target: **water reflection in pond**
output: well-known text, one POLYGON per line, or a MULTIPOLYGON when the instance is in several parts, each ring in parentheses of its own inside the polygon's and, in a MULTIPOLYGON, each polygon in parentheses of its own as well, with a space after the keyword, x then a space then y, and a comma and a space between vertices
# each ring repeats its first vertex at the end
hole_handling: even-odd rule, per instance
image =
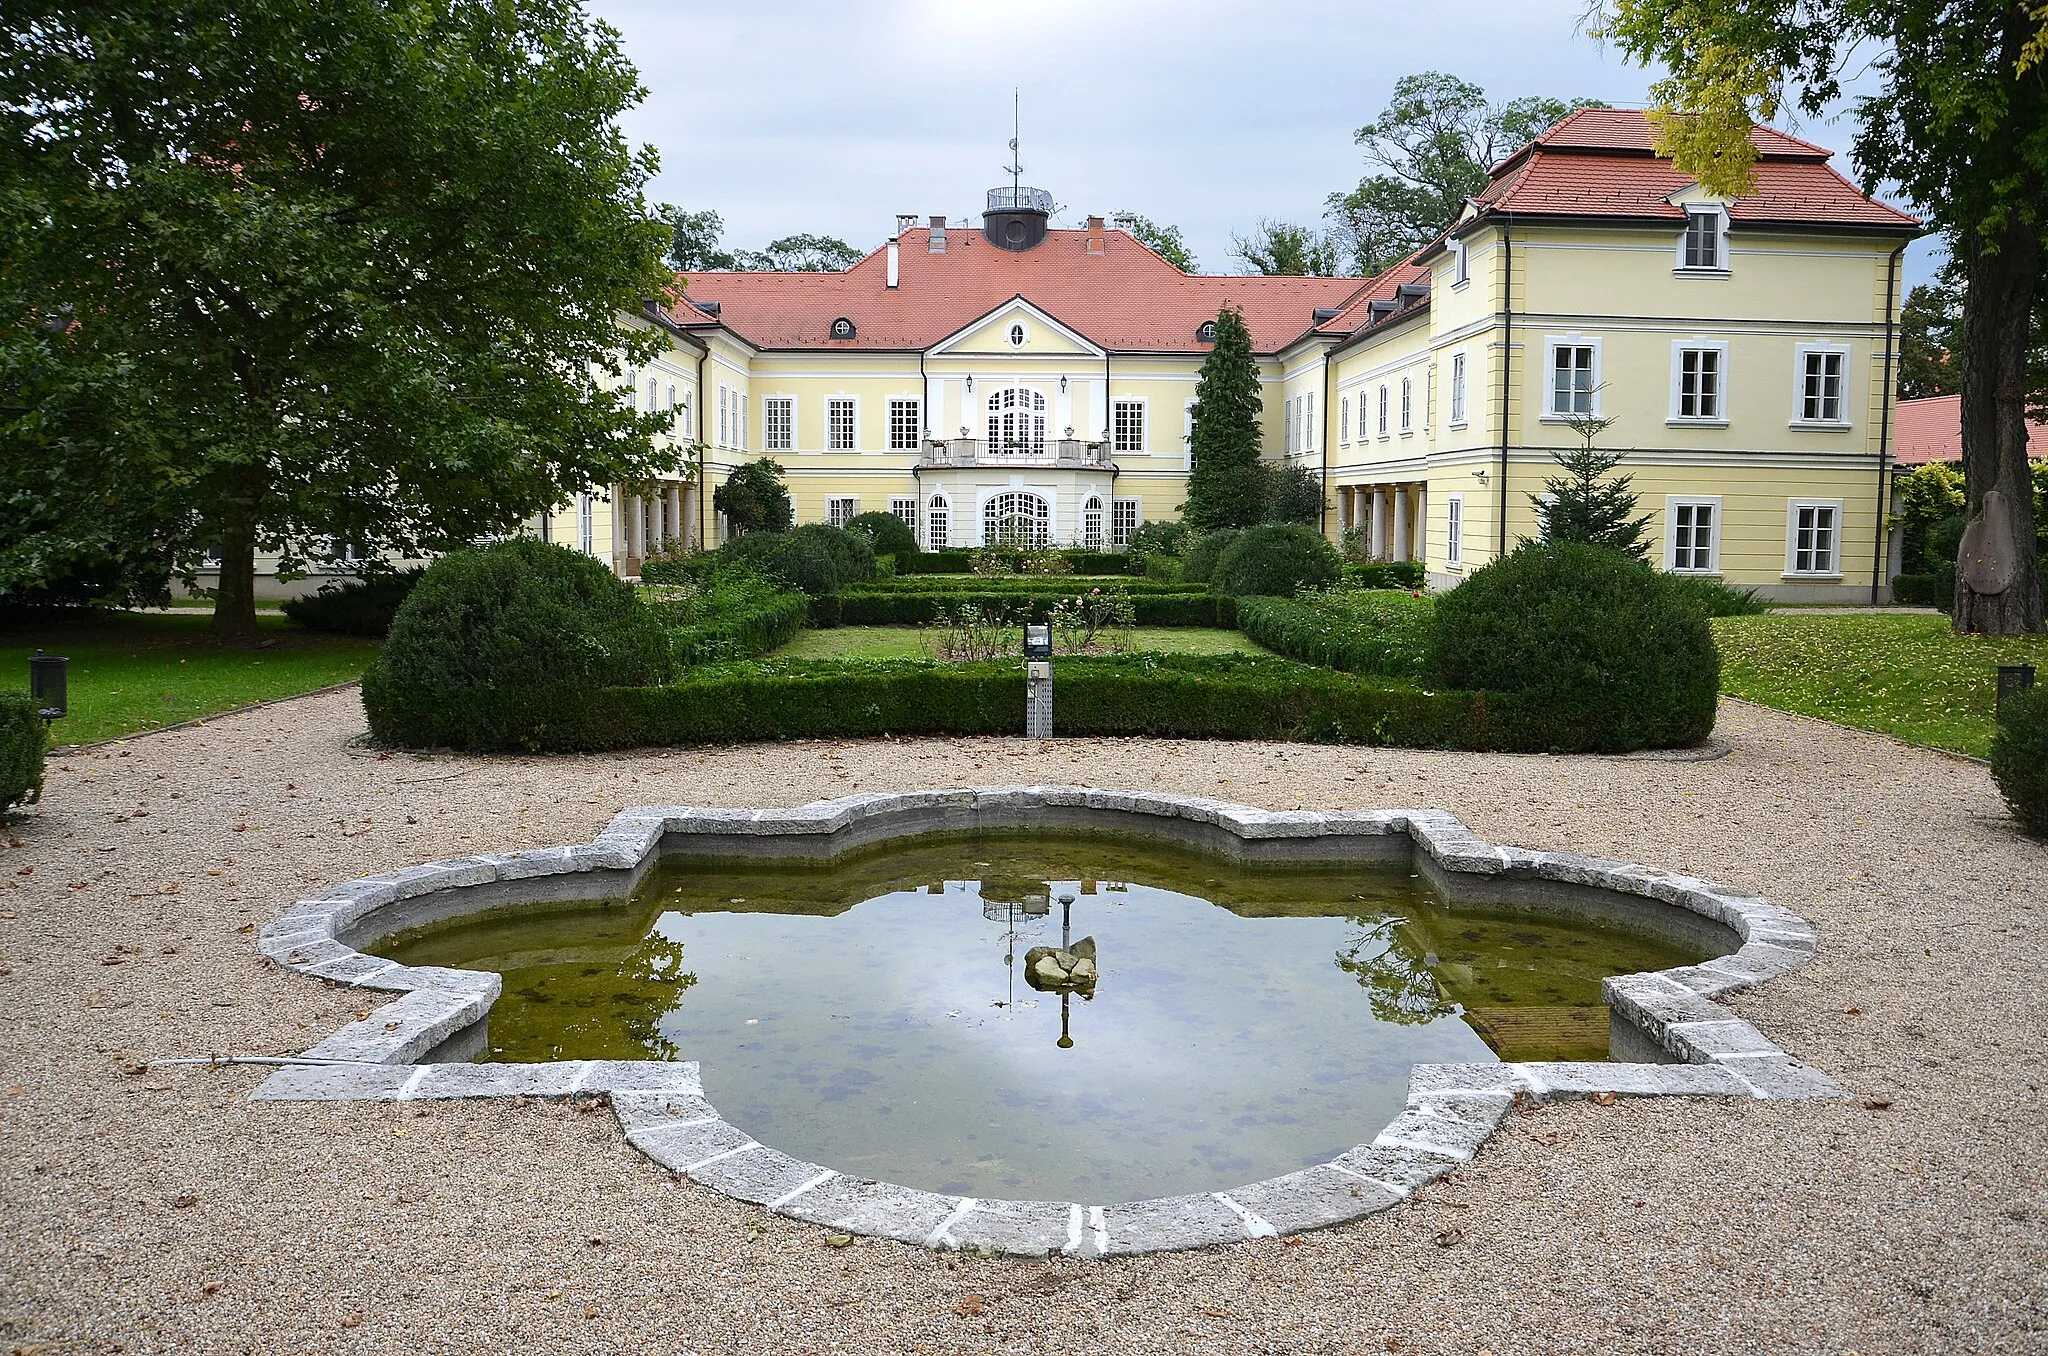
POLYGON ((400 935, 379 949, 400 961, 499 970, 506 986, 490 1017, 490 1059, 685 1058, 701 1060, 707 1094, 726 1117, 777 1149, 858 1174, 964 1195, 1109 1200, 1222 1188, 1318 1162, 1372 1136, 1399 1112, 1414 1062, 1604 1058, 1608 1039, 1601 976, 1698 960, 1696 952, 1615 930, 1445 904, 1404 869, 1244 866, 1143 839, 1099 835, 1006 833, 909 840, 825 862, 664 863, 631 900, 513 906, 400 935))

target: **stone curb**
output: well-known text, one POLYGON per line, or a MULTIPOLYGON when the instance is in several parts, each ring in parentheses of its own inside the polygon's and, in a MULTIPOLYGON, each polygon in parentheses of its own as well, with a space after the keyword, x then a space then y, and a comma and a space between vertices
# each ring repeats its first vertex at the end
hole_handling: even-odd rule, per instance
POLYGON ((334 1063, 283 1067, 254 1090, 255 1101, 317 1101, 606 1096, 633 1146, 671 1171, 728 1196, 828 1228, 939 1249, 981 1249, 1009 1255, 1099 1257, 1195 1248, 1337 1225, 1389 1208, 1472 1158, 1515 1105, 1589 1097, 1683 1096, 1786 1100, 1841 1098, 1845 1091, 1713 1000, 1809 963, 1817 940, 1806 920, 1757 896, 1648 866, 1488 844, 1445 810, 1268 811, 1214 799, 1070 786, 1009 786, 859 794, 783 810, 628 806, 589 844, 431 862, 338 885, 294 904, 260 930, 259 949, 272 963, 335 983, 403 994, 305 1053, 334 1063), (503 982, 495 973, 403 965, 358 951, 341 937, 375 934, 375 915, 411 899, 498 883, 595 871, 637 872, 652 864, 671 834, 715 839, 739 854, 761 836, 831 838, 858 827, 862 842, 933 831, 935 815, 964 823, 1056 807, 1110 818, 1179 820, 1213 827, 1239 843, 1341 838, 1403 839, 1441 873, 1560 883, 1656 901, 1725 926, 1742 940, 1737 951, 1700 964, 1603 980, 1604 997, 1615 1013, 1677 1062, 1414 1065, 1404 1111, 1374 1139, 1319 1165, 1222 1192, 1109 1204, 957 1198, 847 1175, 784 1155, 729 1124, 704 1097, 697 1063, 652 1061, 567 1061, 541 1064, 435 1063, 432 1054, 486 1018, 503 982))

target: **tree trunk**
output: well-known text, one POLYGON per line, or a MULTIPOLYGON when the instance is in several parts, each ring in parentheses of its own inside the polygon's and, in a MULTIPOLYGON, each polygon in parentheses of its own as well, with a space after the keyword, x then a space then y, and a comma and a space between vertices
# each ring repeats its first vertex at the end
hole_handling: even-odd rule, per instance
POLYGON ((2001 635, 2043 631, 2043 599, 2038 570, 2026 417, 2030 323, 2042 262, 2040 226, 2015 209, 2011 221, 1993 239, 1975 238, 1968 264, 1968 290, 1965 303, 1961 427, 1967 517, 1974 526, 1984 514, 1984 497, 1995 490, 2003 496, 2005 514, 1994 514, 1975 532, 1966 532, 1964 550, 1959 553, 1952 625, 1958 633, 2001 635), (1973 553, 1981 562, 1988 553, 2002 555, 2011 583, 1998 592, 1978 592, 1966 578, 1973 553), (2003 518, 2004 531, 1986 530, 2003 518))
POLYGON ((252 524, 238 523, 226 527, 220 547, 221 557, 215 610, 211 629, 218 640, 240 643, 252 641, 256 638, 256 617, 254 591, 255 536, 252 524))

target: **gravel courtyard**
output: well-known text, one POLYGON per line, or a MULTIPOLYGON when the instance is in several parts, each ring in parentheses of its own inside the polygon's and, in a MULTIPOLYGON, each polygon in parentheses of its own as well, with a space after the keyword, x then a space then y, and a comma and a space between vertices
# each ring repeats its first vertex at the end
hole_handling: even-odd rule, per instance
POLYGON ((364 726, 358 695, 344 690, 52 761, 45 805, 5 831, 0 852, 0 1348, 14 1352, 877 1352, 1859 1353, 2048 1351, 2048 849, 2017 837, 1983 767, 1776 712, 1724 702, 1718 733, 1734 752, 1708 763, 1490 756, 1251 744, 991 740, 818 743, 544 759, 384 756, 348 745, 364 726), (1824 1104, 1574 1103, 1512 1116, 1476 1160, 1396 1210, 1329 1232, 1129 1261, 1033 1263, 942 1255, 863 1238, 833 1249, 822 1232, 681 1183, 630 1148, 606 1110, 565 1104, 251 1105, 261 1068, 127 1071, 153 1056, 299 1052, 383 998, 285 974, 258 959, 253 929, 311 886, 443 855, 585 841, 625 803, 792 804, 857 790, 1051 780, 1215 795, 1268 807, 1444 807, 1492 841, 1629 858, 1756 890, 1804 914, 1820 931, 1818 962, 1733 1003, 1772 1039, 1850 1087, 1854 1100, 1824 1104))

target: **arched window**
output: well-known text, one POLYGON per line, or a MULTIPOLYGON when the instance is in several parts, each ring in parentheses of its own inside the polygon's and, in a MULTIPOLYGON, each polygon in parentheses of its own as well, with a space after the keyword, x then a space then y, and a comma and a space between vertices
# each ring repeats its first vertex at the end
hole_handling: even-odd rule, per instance
POLYGON ((950 506, 945 494, 934 494, 928 502, 926 517, 926 549, 933 551, 945 550, 949 544, 950 506))
POLYGON ((1100 549, 1103 541, 1103 508, 1100 496, 1090 495, 1082 505, 1082 544, 1091 549, 1100 549))
POLYGON ((1204 320, 1198 325, 1197 334, 1197 342, 1205 344, 1213 344, 1216 339, 1217 326, 1215 320, 1204 320))
POLYGON ((1039 495, 1021 491, 1006 491, 990 497, 984 508, 984 544, 1039 548, 1048 546, 1050 511, 1047 501, 1039 495))
POLYGON ((1026 388, 1007 388, 993 393, 988 400, 988 451, 993 456, 1010 455, 1042 456, 1045 452, 1045 396, 1026 388))
POLYGON ((832 321, 830 328, 830 335, 833 340, 850 340, 856 336, 856 327, 850 319, 845 317, 840 317, 832 321))

